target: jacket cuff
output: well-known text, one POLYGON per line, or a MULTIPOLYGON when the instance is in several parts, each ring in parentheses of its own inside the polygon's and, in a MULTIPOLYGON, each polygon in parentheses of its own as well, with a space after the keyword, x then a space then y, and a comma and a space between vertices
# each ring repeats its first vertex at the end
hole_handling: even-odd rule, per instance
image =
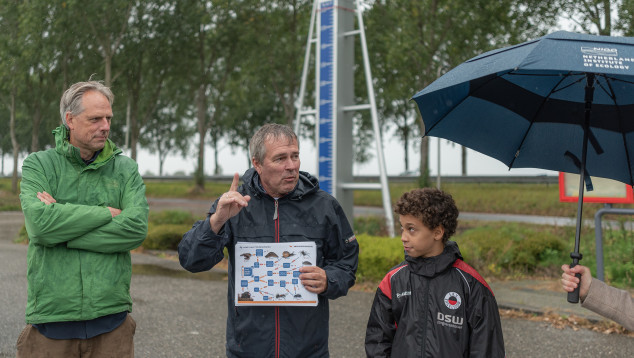
POLYGON ((584 300, 580 298, 581 305, 583 306, 587 305, 591 305, 602 302, 606 297, 596 297, 598 292, 604 292, 604 290, 601 290, 601 285, 607 286, 605 283, 593 277, 590 284, 587 295, 584 300))
POLYGON ((324 269, 326 273, 327 279, 327 287, 326 291, 325 291, 320 294, 329 299, 334 299, 346 294, 347 290, 345 290, 346 292, 341 292, 342 290, 341 283, 338 277, 336 270, 330 270, 326 267, 324 269))
POLYGON ((208 237, 215 240, 222 238, 224 234, 225 226, 226 225, 223 225, 217 234, 211 229, 211 225, 209 220, 210 216, 208 216, 203 222, 200 228, 201 231, 208 234, 203 236, 208 237))

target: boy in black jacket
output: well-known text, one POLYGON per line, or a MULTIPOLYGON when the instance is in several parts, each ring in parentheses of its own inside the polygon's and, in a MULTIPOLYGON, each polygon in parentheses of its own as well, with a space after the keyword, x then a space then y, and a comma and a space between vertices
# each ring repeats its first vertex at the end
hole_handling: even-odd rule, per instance
POLYGON ((367 357, 505 357, 504 344, 497 304, 492 291, 483 278, 471 267, 464 262, 456 243, 448 240, 456 231, 458 210, 451 196, 437 189, 426 188, 413 190, 403 195, 396 204, 395 211, 399 216, 402 229, 401 239, 406 253, 405 261, 390 270, 381 282, 377 290, 368 322, 365 343, 367 357))

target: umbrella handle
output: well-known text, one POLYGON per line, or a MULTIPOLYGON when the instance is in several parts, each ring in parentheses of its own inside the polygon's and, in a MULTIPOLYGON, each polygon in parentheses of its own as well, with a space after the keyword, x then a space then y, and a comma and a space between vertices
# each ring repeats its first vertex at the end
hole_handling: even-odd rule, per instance
MULTIPOLYGON (((578 303, 579 301, 579 286, 572 291, 573 292, 568 292, 567 297, 567 301, 570 303, 578 303)), ((581 274, 578 273, 574 276, 580 279, 581 278, 581 274)))
MULTIPOLYGON (((580 283, 579 284, 572 292, 568 292, 567 297, 567 301, 570 303, 578 303, 579 301, 579 291, 581 283, 581 274, 577 272, 574 276, 578 278, 580 283)), ((570 269, 578 264, 578 260, 573 258, 573 262, 570 265, 570 269)))

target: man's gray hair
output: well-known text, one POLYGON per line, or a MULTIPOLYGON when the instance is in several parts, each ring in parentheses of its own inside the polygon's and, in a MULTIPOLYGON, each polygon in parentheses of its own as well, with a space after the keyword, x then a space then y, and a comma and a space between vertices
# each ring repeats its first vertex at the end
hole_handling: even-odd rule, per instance
POLYGON ((77 115, 83 112, 85 110, 82 106, 82 96, 89 91, 97 91, 105 96, 108 100, 111 106, 113 106, 114 96, 110 89, 104 85, 101 81, 89 81, 85 82, 79 82, 72 85, 65 91, 60 100, 60 113, 62 122, 67 129, 68 125, 66 121, 66 115, 69 111, 73 115, 77 115))
POLYGON ((275 123, 272 123, 263 125, 253 136, 249 144, 249 150, 253 159, 259 163, 262 163, 266 154, 266 148, 265 144, 267 140, 272 140, 287 139, 289 143, 296 142, 299 144, 297 137, 293 130, 288 126, 275 123))

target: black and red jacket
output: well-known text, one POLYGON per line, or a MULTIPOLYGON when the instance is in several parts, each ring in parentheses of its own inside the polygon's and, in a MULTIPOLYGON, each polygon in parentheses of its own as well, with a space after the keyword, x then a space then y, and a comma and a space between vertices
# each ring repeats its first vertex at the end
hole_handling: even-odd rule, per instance
POLYGON ((257 172, 251 167, 242 177, 244 184, 237 189, 241 194, 252 196, 247 206, 225 223, 218 236, 210 229, 209 216, 215 212, 217 201, 212 205, 207 219, 195 223, 192 229, 186 233, 178 247, 180 264, 188 271, 197 272, 208 270, 223 259, 223 250, 226 246, 229 254, 228 281, 228 312, 226 338, 227 357, 266 357, 303 358, 328 356, 329 316, 328 300, 345 295, 354 283, 358 262, 359 247, 350 225, 339 203, 329 194, 319 189, 318 180, 307 173, 300 172, 298 184, 292 192, 276 200, 264 192, 260 185, 257 172), (234 305, 234 250, 236 242, 292 242, 313 240, 316 244, 316 265, 326 270, 328 283, 327 290, 319 295, 318 307, 267 307, 234 305))
POLYGON ((381 282, 375 296, 367 327, 365 344, 367 357, 501 357, 505 357, 502 329, 496 300, 489 286, 477 272, 463 261, 456 242, 448 241, 442 254, 429 258, 412 258, 406 255, 406 260, 392 269, 381 282))

